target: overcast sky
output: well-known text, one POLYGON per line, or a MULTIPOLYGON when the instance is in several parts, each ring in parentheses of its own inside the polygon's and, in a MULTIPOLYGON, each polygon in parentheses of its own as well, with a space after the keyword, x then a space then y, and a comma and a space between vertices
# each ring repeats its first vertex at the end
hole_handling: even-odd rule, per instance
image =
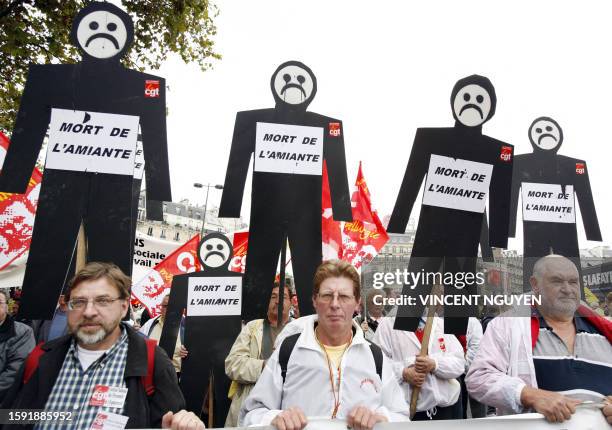
MULTIPOLYGON (((515 154, 532 152, 527 133, 531 121, 542 114, 555 118, 563 129, 565 140, 559 154, 586 159, 605 245, 611 242, 612 232, 610 193, 612 150, 612 60, 612 34, 610 2, 544 1, 516 2, 485 1, 369 2, 347 1, 260 1, 218 0, 216 50, 224 56, 206 73, 173 57, 156 73, 168 79, 168 130, 173 199, 187 198, 202 205, 205 195, 191 186, 195 182, 223 183, 236 111, 274 107, 268 80, 277 66, 287 60, 299 60, 310 66, 318 78, 318 93, 308 110, 343 119, 349 181, 352 187, 360 159, 376 207, 382 215, 391 214, 408 160, 416 128, 454 125, 449 101, 452 85, 460 78, 474 73, 489 76, 496 89, 498 101, 496 115, 483 127, 483 133, 515 145, 515 154)), ((251 189, 247 186, 241 215, 248 221, 251 189)), ((585 240, 582 225, 578 226, 581 248, 599 245, 585 240)), ((219 204, 220 192, 212 189, 209 204, 219 204)), ((519 239, 510 241, 510 248, 523 248, 519 239)), ((412 214, 418 216, 421 197, 412 214)))

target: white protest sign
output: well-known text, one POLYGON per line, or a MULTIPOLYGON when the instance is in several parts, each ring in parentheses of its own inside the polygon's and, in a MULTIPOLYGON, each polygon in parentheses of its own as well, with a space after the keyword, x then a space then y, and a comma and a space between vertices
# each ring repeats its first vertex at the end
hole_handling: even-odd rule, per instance
POLYGON ((448 157, 432 154, 430 160, 423 200, 424 205, 434 206, 473 212, 484 213, 485 205, 492 174, 493 166, 489 164, 448 157))
POLYGON ((193 277, 189 278, 188 289, 188 295, 187 316, 216 316, 241 315, 242 282, 242 278, 238 276, 235 277, 193 277))
POLYGON ((254 170, 258 172, 286 173, 293 174, 313 175, 322 176, 323 147, 324 131, 322 127, 314 127, 258 122, 256 129, 256 140, 254 170))
POLYGON ((523 221, 530 221, 548 222, 565 223, 575 223, 575 213, 574 190, 572 185, 566 185, 564 194, 561 185, 523 182, 521 186, 522 191, 523 221))
POLYGON ((145 162, 142 141, 137 139, 136 145, 136 149, 134 165, 134 171, 133 173, 134 179, 140 180, 143 178, 145 162))
POLYGON ((49 138, 45 168, 74 171, 105 173, 132 176, 134 172, 135 157, 139 118, 135 116, 71 110, 53 108, 49 130, 49 138))
POLYGON ((136 234, 134 246, 133 265, 142 267, 153 268, 175 250, 181 246, 182 244, 178 242, 165 240, 153 237, 137 231, 136 234))

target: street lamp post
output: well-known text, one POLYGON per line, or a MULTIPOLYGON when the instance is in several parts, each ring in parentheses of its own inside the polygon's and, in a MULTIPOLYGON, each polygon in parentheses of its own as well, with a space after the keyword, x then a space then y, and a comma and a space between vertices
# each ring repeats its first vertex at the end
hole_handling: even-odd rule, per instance
POLYGON ((211 184, 207 184, 195 183, 193 184, 195 188, 202 188, 206 187, 207 191, 206 192, 204 211, 202 219, 201 235, 201 239, 204 235, 205 231, 205 223, 207 212, 207 205, 209 193, 210 188, 213 187, 220 190, 223 189, 223 185, 216 184, 216 185, 211 184))

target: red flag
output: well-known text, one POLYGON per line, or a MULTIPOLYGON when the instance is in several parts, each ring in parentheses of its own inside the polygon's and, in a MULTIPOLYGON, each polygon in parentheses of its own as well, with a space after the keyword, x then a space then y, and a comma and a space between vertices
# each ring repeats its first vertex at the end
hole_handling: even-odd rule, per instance
MULTIPOLYGON (((27 187, 25 194, 0 193, 0 270, 8 266, 16 259, 29 250, 32 235, 34 220, 38 199, 42 177, 41 172, 35 167, 27 187)), ((0 167, 2 164, 9 145, 9 141, 4 134, 0 133, 0 167)))
POLYGON ((232 271, 240 273, 244 273, 245 270, 246 258, 248 247, 248 240, 249 234, 248 230, 246 231, 234 232, 233 241, 233 249, 234 255, 230 263, 229 268, 232 271))
POLYGON ((359 268, 363 264, 369 263, 377 254, 384 245, 389 239, 388 235, 379 218, 377 212, 372 209, 371 202, 371 197, 364 177, 362 171, 361 161, 360 163, 357 178, 355 184, 356 189, 351 198, 353 221, 345 223, 343 230, 343 248, 342 259, 351 263, 354 267, 359 268))
POLYGON ((322 187, 322 250, 323 260, 336 259, 342 259, 342 240, 341 223, 333 220, 331 197, 326 163, 324 160, 323 164, 322 187))
POLYGON ((132 286, 132 297, 142 303, 147 309, 152 318, 159 314, 162 300, 165 295, 171 287, 172 280, 174 275, 189 273, 201 270, 197 254, 197 248, 199 241, 199 235, 196 235, 155 266, 143 279, 136 284, 132 286))
POLYGON ((9 140, 6 135, 4 135, 1 131, 0 133, 0 171, 1 171, 6 154, 8 150, 9 144, 9 140))

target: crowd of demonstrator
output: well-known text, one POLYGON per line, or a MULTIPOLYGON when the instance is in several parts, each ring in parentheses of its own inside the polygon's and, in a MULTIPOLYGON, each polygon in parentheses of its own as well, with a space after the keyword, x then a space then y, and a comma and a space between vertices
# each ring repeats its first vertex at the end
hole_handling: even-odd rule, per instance
MULTIPOLYGON (((588 402, 600 407, 608 422, 612 424, 612 323, 581 301, 577 267, 566 257, 551 255, 537 261, 530 281, 533 293, 541 295, 541 303, 526 311, 512 308, 493 318, 489 315, 482 321, 470 317, 466 336, 444 334, 444 318, 433 316, 427 355, 421 355, 426 315, 415 332, 394 330, 395 312, 381 305, 383 290, 372 290, 362 300, 359 274, 348 262, 328 261, 319 266, 314 279, 312 301, 316 314, 297 318, 293 291, 285 286, 282 321, 278 321, 279 284, 273 289, 266 318, 245 323, 225 362, 226 374, 232 381, 228 395, 232 400, 225 426, 271 425, 280 430, 301 430, 312 416, 346 420, 348 426, 357 430, 371 429, 376 423, 451 419, 531 412, 541 412, 550 423, 569 420, 581 403, 588 402), (409 410, 413 389, 420 390, 413 417, 409 410)), ((88 429, 100 419, 99 412, 124 417, 123 427, 190 429, 204 428, 200 413, 184 411, 185 401, 178 385, 181 361, 188 357, 189 345, 183 345, 179 335, 174 353, 170 358, 156 345, 162 332, 168 297, 164 298, 160 316, 136 323, 124 320, 129 308, 130 279, 111 263, 89 263, 75 276, 60 299, 52 321, 18 321, 8 314, 9 294, 0 293, 0 408, 74 412, 74 419, 69 425, 56 420, 23 427, 88 429), (121 401, 103 405, 93 401, 100 386, 109 388, 121 401)))

